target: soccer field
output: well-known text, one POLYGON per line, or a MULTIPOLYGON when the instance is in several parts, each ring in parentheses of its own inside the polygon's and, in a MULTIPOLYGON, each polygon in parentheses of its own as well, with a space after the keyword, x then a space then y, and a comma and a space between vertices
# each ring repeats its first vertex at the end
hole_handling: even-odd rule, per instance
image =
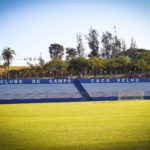
POLYGON ((0 105, 0 150, 68 150, 150 150, 150 100, 135 100, 133 101, 124 101, 102 102, 83 102, 61 103, 51 103, 29 104, 18 104, 0 105))

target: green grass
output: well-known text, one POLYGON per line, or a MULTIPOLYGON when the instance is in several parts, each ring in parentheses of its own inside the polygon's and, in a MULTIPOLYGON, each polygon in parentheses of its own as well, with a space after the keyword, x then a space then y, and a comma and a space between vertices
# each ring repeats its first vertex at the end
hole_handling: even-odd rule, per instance
POLYGON ((146 101, 133 101, 99 102, 89 102, 67 103, 54 103, 32 104, 22 104, 0 105, 0 150, 58 150, 150 150, 150 101, 146 101))

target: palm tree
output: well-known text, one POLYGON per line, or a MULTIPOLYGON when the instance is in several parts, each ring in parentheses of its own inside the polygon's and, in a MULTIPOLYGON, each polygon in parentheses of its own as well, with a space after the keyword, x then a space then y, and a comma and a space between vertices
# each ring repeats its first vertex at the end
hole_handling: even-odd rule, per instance
POLYGON ((10 49, 9 47, 4 49, 3 48, 2 54, 2 58, 7 62, 8 66, 8 71, 9 73, 9 68, 10 64, 12 61, 14 57, 14 55, 16 55, 15 51, 10 49))

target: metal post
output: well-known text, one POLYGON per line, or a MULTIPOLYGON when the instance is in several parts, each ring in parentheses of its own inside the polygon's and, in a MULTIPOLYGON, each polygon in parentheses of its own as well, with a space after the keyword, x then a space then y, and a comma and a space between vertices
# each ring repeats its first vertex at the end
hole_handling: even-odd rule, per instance
POLYGON ((45 74, 44 70, 43 73, 43 77, 44 79, 45 74))
POLYGON ((17 71, 15 74, 15 78, 17 79, 17 71))

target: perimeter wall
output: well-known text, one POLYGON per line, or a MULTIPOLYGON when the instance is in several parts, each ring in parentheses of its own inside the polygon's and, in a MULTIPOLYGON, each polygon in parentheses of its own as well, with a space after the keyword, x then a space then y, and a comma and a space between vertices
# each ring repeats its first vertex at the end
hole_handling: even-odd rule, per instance
POLYGON ((83 101, 87 101, 118 100, 119 95, 120 91, 124 91, 128 93, 128 91, 135 93, 135 91, 143 91, 143 99, 150 99, 150 78, 101 78, 79 79, 71 79, 63 78, 61 79, 1 79, 0 82, 0 104, 21 103, 25 103, 48 102, 64 102, 83 101))

